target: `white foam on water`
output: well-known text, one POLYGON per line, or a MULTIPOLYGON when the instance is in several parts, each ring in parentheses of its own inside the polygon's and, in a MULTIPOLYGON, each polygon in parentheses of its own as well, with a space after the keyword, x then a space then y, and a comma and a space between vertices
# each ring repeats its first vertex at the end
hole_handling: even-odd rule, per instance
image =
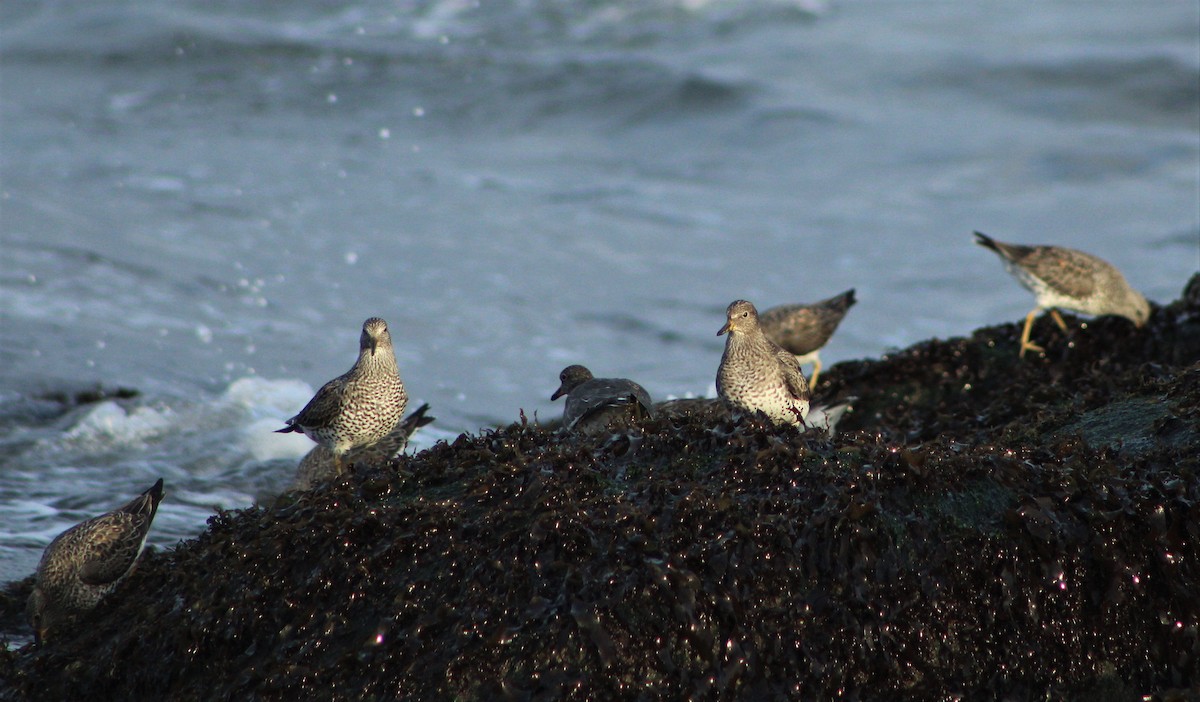
POLYGON ((283 425, 279 419, 263 418, 246 425, 241 432, 241 446, 256 460, 262 461, 280 459, 299 459, 316 445, 312 440, 302 433, 276 433, 283 425))
POLYGON ((293 416, 313 397, 314 391, 312 386, 302 381, 293 379, 271 380, 255 376, 250 376, 234 380, 223 393, 221 400, 233 406, 244 408, 250 415, 256 418, 264 416, 279 416, 283 420, 293 416))
POLYGON ((242 420, 237 435, 237 442, 243 452, 258 461, 281 459, 299 459, 313 447, 313 442, 301 433, 275 433, 285 426, 285 420, 300 411, 314 394, 312 386, 298 380, 270 380, 259 377, 245 377, 232 382, 220 400, 239 412, 242 420))
POLYGON ((176 398, 157 400, 151 404, 137 405, 127 401, 105 401, 87 408, 64 433, 47 436, 38 441, 28 457, 55 454, 54 464, 62 467, 62 453, 78 457, 69 463, 83 464, 101 454, 120 453, 119 461, 133 461, 139 456, 151 461, 173 456, 188 462, 217 457, 219 462, 228 464, 247 459, 260 460, 300 457, 313 443, 303 435, 274 433, 309 400, 313 392, 311 386, 299 380, 269 380, 257 377, 247 377, 233 381, 222 394, 210 401, 195 402, 176 398))
POLYGON ((144 406, 135 408, 131 412, 114 401, 105 401, 96 405, 76 424, 63 437, 65 441, 78 444, 102 444, 112 446, 130 446, 140 444, 168 430, 173 425, 175 418, 171 410, 144 406))

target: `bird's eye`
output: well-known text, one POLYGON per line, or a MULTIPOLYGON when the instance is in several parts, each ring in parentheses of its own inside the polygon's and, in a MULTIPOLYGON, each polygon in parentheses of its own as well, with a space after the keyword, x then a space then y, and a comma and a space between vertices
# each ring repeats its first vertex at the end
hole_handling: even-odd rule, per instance
POLYGON ((744 318, 748 317, 748 311, 743 311, 742 315, 740 315, 744 318))

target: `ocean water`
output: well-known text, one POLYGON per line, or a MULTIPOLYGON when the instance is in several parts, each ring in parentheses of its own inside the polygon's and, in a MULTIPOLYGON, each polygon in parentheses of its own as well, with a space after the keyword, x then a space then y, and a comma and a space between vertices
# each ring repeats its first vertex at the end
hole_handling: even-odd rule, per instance
POLYGON ((1117 1, 527 0, 514 4, 456 0, 263 3, 129 0, 15 1, 0 4, 0 582, 32 573, 44 545, 70 524, 118 506, 163 476, 168 491, 149 541, 162 548, 199 532, 215 507, 238 508, 284 488, 311 441, 272 433, 323 383, 353 364, 361 321, 376 314, 388 320, 412 403, 429 402, 438 421, 417 435, 416 449, 481 427, 562 412, 549 398, 562 366, 583 362, 598 374, 635 378, 657 398, 712 393, 725 305, 739 297, 767 306, 820 299, 854 287, 860 299, 822 355, 826 365, 1022 317, 1033 304, 990 253, 971 243, 974 228, 1006 240, 1083 248, 1116 263, 1152 301, 1170 302, 1200 265, 1200 14, 1195 0, 1117 1), (96 386, 138 394, 75 407, 61 398, 96 386))

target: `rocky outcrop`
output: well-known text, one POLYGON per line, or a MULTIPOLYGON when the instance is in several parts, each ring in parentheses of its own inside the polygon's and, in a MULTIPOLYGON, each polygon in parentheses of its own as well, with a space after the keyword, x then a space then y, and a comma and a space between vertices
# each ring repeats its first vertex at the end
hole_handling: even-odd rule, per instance
POLYGON ((377 468, 357 467, 329 482, 248 510, 218 513, 203 534, 169 551, 149 554, 127 584, 72 639, 0 653, 0 699, 573 699, 1070 698, 1129 699, 1145 694, 1186 697, 1200 679, 1200 303, 1186 294, 1137 331, 1124 319, 1097 319, 1065 335, 1045 319, 1035 332, 1047 355, 1018 359, 1018 329, 1012 324, 978 330, 969 338, 928 341, 877 360, 837 364, 823 375, 824 398, 859 397, 834 438, 750 419, 662 416, 605 439, 565 437, 526 422, 459 438, 377 468))

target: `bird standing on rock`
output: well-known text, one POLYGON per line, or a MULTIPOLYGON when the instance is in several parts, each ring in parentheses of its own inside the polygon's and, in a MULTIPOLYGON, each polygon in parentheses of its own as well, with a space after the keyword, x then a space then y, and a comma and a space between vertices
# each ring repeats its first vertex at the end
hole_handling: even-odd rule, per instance
POLYGON ((727 321, 717 334, 728 334, 716 381, 718 395, 734 409, 749 412, 761 411, 777 424, 803 425, 809 410, 810 391, 795 355, 782 348, 763 333, 755 306, 746 300, 736 300, 727 307, 727 321))
POLYGON ((1059 327, 1066 333, 1067 326, 1057 308, 1093 315, 1117 315, 1127 318, 1140 328, 1149 319, 1150 309, 1148 301, 1130 286, 1120 271, 1104 260, 1081 251, 1057 246, 1031 246, 999 242, 976 230, 976 243, 997 253, 1001 258, 1008 272, 1036 296, 1036 307, 1027 314, 1021 338, 1019 354, 1022 358, 1027 350, 1042 352, 1043 348, 1029 341, 1033 321, 1040 310, 1048 309, 1059 327))
POLYGON ((346 452, 372 444, 390 433, 401 419, 407 403, 407 395, 399 374, 391 337, 386 322, 379 317, 371 317, 363 323, 358 360, 349 371, 325 384, 298 414, 286 421, 287 426, 277 433, 301 432, 333 453, 338 475, 344 470, 343 460, 346 452))
POLYGON ((133 571, 163 495, 163 480, 159 479, 152 487, 121 508, 82 522, 57 536, 45 550, 37 568, 34 588, 27 604, 27 613, 38 642, 43 642, 70 626, 78 616, 92 609, 133 571))
POLYGON ((767 337, 797 357, 800 364, 812 363, 814 367, 809 383, 810 387, 816 386, 822 365, 819 358, 819 351, 826 345, 851 306, 856 303, 854 288, 837 295, 811 304, 794 304, 777 306, 764 311, 760 316, 760 325, 767 337))
POLYGON ((634 420, 652 416, 652 401, 646 390, 636 382, 620 378, 595 378, 589 369, 581 365, 572 365, 563 369, 560 375, 560 386, 551 396, 551 401, 567 395, 563 416, 563 428, 569 431, 576 431, 586 434, 598 434, 634 420))

